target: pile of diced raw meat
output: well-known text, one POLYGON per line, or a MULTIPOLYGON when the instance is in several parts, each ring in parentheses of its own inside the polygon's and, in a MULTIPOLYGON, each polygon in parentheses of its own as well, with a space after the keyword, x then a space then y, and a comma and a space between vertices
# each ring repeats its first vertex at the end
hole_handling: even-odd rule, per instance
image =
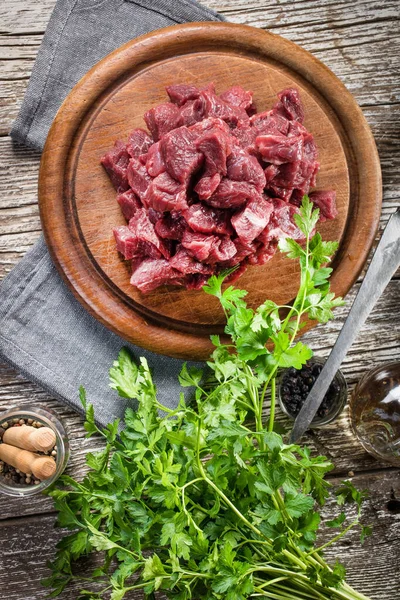
MULTIPOLYGON (((293 219, 304 194, 314 187, 319 166, 314 138, 303 125, 304 113, 297 89, 285 89, 279 95, 279 100, 271 110, 257 114, 251 93, 236 85, 218 96, 212 83, 202 90, 192 85, 178 84, 166 88, 170 101, 150 109, 144 116, 149 132, 135 128, 126 144, 120 141, 101 160, 118 193, 117 200, 128 223, 114 229, 117 248, 126 260, 132 260, 132 284, 145 294, 164 284, 184 286, 189 289, 199 289, 213 273, 238 265, 237 270, 230 276, 232 280, 240 276, 249 265, 264 265, 275 253, 279 238, 283 236, 301 240, 302 236, 293 219)), ((313 191, 309 197, 320 210, 321 219, 332 219, 337 215, 334 191, 313 191)))

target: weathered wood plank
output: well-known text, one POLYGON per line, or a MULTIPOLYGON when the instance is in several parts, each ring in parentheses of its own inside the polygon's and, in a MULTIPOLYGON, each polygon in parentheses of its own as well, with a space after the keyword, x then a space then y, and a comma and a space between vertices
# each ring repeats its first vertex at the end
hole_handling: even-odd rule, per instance
MULTIPOLYGON (((381 473, 363 475, 353 478, 353 482, 357 487, 370 489, 373 494, 363 508, 364 522, 374 525, 374 535, 366 541, 364 547, 360 547, 357 532, 351 533, 325 553, 327 560, 333 564, 336 558, 344 563, 348 571, 348 582, 361 592, 370 596, 372 600, 394 600, 394 591, 400 587, 400 573, 398 569, 398 554, 400 550, 400 515, 392 512, 387 508, 394 495, 400 499, 398 472, 389 472, 383 480, 381 473)), ((0 523, 0 533, 2 541, 0 549, 2 580, 3 589, 7 589, 7 600, 38 600, 45 597, 46 592, 40 585, 40 580, 48 574, 45 563, 53 557, 55 544, 62 536, 62 530, 53 529, 55 517, 52 513, 39 517, 21 518, 0 523)), ((324 510, 324 517, 329 520, 339 513, 338 508, 329 502, 324 510)), ((62 598, 66 600, 76 598, 79 587, 74 585, 63 593, 62 598)), ((325 531, 319 538, 322 544, 333 535, 331 530, 327 536, 325 531)), ((126 598, 137 599, 144 597, 139 593, 126 598)), ((85 561, 80 567, 80 573, 85 571, 85 561)))
POLYGON ((12 125, 18 114, 26 89, 28 81, 26 80, 16 80, 14 81, 0 81, 0 136, 8 135, 12 125))
POLYGON ((9 81, 18 80, 29 79, 33 67, 34 61, 34 57, 30 58, 6 59, 4 60, 0 59, 0 81, 9 81))
POLYGON ((4 137, 0 139, 0 167, 2 175, 0 179, 0 210, 16 208, 29 204, 37 203, 37 182, 40 158, 40 153, 36 151, 20 145, 13 143, 10 137, 4 137))
POLYGON ((17 208, 19 209, 11 208, 2 208, 0 211, 0 231, 5 234, 12 233, 18 233, 32 231, 37 231, 41 229, 38 205, 36 204, 28 204, 17 208))
POLYGON ((8 60, 31 59, 35 59, 42 39, 42 35, 27 34, 25 35, 2 35, 0 32, 0 61, 8 60))
POLYGON ((6 36, 10 35, 39 34, 43 34, 45 30, 55 4, 55 0, 41 0, 38 2, 22 2, 19 0, 7 0, 3 5, 1 13, 1 27, 0 34, 6 36))
POLYGON ((302 28, 309 26, 316 28, 322 24, 330 24, 335 20, 342 26, 350 26, 360 22, 366 25, 399 19, 397 0, 388 0, 380 5, 373 4, 368 0, 358 0, 354 3, 350 0, 303 0, 299 2, 293 2, 289 0, 281 0, 277 2, 272 2, 267 5, 264 0, 203 0, 204 4, 213 9, 222 13, 229 19, 246 19, 253 23, 257 19, 258 26, 274 28, 279 28, 291 25, 297 25, 302 28))

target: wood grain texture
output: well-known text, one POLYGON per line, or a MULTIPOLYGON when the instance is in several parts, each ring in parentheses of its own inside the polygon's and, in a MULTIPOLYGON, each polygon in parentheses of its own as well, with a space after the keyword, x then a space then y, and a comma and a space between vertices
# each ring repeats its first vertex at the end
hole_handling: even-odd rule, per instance
MULTIPOLYGON (((157 352, 182 358, 205 359, 211 351, 210 334, 222 333, 223 313, 215 298, 205 297, 203 292, 163 286, 145 296, 129 284, 129 267, 116 252, 111 227, 125 222, 116 203, 112 202, 114 191, 99 162, 115 139, 126 139, 132 127, 143 126, 143 112, 165 100, 165 87, 174 82, 194 83, 202 87, 209 82, 211 72, 219 93, 236 83, 254 91, 255 104, 260 112, 273 106, 278 91, 293 85, 299 89, 305 109, 305 125, 315 136, 321 167, 317 183, 319 189, 336 189, 339 215, 334 221, 321 224, 320 229, 324 239, 340 239, 340 247, 333 264, 332 290, 343 297, 360 273, 375 235, 381 204, 381 175, 374 142, 369 129, 357 105, 334 75, 313 57, 296 46, 276 36, 249 27, 216 23, 178 25, 147 35, 127 44, 99 63, 74 89, 64 103, 53 123, 44 149, 40 172, 39 195, 42 221, 48 246, 61 274, 75 295, 94 316, 123 338, 157 352), (131 97, 138 99, 132 106, 131 97), (95 196, 96 202, 87 201, 95 196)), ((298 283, 298 271, 293 263, 278 254, 264 267, 250 268, 240 280, 240 286, 248 291, 248 304, 256 308, 263 300, 267 289, 270 298, 279 304, 288 304, 295 296, 298 283)))
MULTIPOLYGON (((338 75, 357 100, 374 133, 382 166, 384 198, 380 229, 400 202, 400 117, 399 2, 394 0, 378 3, 367 0, 279 0, 204 0, 204 4, 221 12, 231 21, 269 29, 311 51, 338 75)), ((36 203, 39 154, 25 148, 14 148, 6 136, 21 104, 32 65, 25 59, 34 57, 54 5, 54 0, 4 0, 0 6, 0 59, 14 63, 22 79, 9 80, 2 75, 4 62, 0 62, 0 194, 0 215, 5 209, 7 233, 0 228, 0 279, 18 262, 38 237, 37 212, 24 213, 24 226, 20 226, 19 209, 36 203), (10 231, 11 220, 16 226, 10 231)), ((376 600, 395 600, 399 594, 399 514, 388 510, 387 505, 393 496, 400 500, 399 470, 386 469, 363 451, 350 434, 345 413, 338 428, 313 433, 312 445, 334 459, 341 478, 351 470, 356 472, 356 483, 371 490, 367 518, 374 528, 374 534, 362 548, 354 537, 348 538, 328 555, 333 562, 336 556, 347 564, 350 582, 376 600)), ((0 495, 0 513, 1 523, 0 598, 6 600, 37 600, 46 596, 38 580, 46 575, 45 560, 53 555, 54 545, 62 533, 53 529, 54 517, 50 500, 38 497, 25 504, 0 495), (10 547, 7 558, 3 550, 10 547)), ((398 309, 400 294, 399 281, 393 279, 353 345, 342 368, 351 387, 368 368, 392 360, 400 360, 398 309)), ((4 363, 0 367, 0 408, 23 402, 51 406, 61 414, 66 423, 72 443, 72 456, 68 471, 78 477, 84 474, 84 452, 101 447, 98 440, 85 440, 81 417, 50 397, 36 385, 25 380, 4 363)), ((320 355, 327 355, 347 313, 356 288, 348 296, 348 304, 336 312, 337 319, 326 327, 319 327, 305 334, 304 340, 320 355)), ((77 600, 77 587, 64 592, 60 600, 77 600)))

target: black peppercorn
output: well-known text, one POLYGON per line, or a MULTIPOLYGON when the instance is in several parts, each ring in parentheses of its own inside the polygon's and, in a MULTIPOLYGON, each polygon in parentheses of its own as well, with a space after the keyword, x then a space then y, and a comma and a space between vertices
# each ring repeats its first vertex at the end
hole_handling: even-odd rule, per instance
MULTIPOLYGON (((292 417, 296 417, 300 411, 307 397, 322 369, 323 365, 311 361, 298 370, 291 368, 287 369, 284 373, 281 382, 281 399, 286 409, 292 417)), ((330 412, 333 404, 340 393, 341 389, 337 381, 333 380, 316 414, 318 418, 325 418, 330 412)))

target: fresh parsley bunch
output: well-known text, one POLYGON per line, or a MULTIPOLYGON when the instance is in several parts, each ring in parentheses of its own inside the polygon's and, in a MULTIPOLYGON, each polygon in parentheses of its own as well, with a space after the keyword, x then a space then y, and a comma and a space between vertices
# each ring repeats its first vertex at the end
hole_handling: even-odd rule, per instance
MULTIPOLYGON (((305 316, 325 322, 332 317, 332 308, 342 302, 330 293, 328 279, 332 269, 323 266, 337 248, 334 242, 323 242, 319 234, 312 235, 319 215, 306 196, 296 222, 306 238, 305 248, 289 238, 280 242, 281 251, 301 263, 301 283, 293 305, 285 308, 267 300, 255 311, 246 306, 245 292, 232 287, 222 290, 223 276, 211 278, 204 291, 219 298, 227 319, 226 331, 232 342, 226 345, 213 335, 214 349, 207 373, 184 365, 179 378, 182 387, 193 387, 193 401, 187 405, 183 392, 174 411, 160 404, 148 365, 143 357, 137 366, 127 351, 122 350, 110 371, 111 386, 123 397, 138 399, 138 410, 127 409, 121 434, 118 420, 101 430, 96 426, 93 405, 87 404, 83 388, 80 396, 86 411, 85 427, 89 436, 98 433, 105 438, 105 450, 85 457, 90 470, 81 483, 64 475, 50 492, 58 512, 58 525, 73 531, 59 543, 55 560, 50 565, 53 574, 43 583, 52 589, 51 598, 59 595, 70 581, 80 578, 73 563, 80 557, 99 552, 102 562, 83 583, 79 598, 122 600, 140 589, 148 600, 158 591, 174 600, 241 600, 258 597, 279 600, 347 600, 366 599, 345 583, 345 568, 338 563, 329 567, 324 560, 322 550, 345 534, 350 528, 359 525, 360 509, 364 494, 345 481, 336 498, 339 506, 350 500, 358 504, 358 517, 348 525, 344 511, 327 525, 340 530, 331 541, 319 548, 314 546, 321 517, 318 510, 330 493, 330 486, 323 476, 334 467, 324 456, 311 457, 309 449, 287 443, 274 431, 275 379, 279 367, 299 368, 313 355, 310 349, 295 339, 305 316), (267 388, 271 393, 271 408, 267 425, 263 424, 262 412, 267 388)), ((362 527, 362 537, 370 533, 369 527, 362 527)))

